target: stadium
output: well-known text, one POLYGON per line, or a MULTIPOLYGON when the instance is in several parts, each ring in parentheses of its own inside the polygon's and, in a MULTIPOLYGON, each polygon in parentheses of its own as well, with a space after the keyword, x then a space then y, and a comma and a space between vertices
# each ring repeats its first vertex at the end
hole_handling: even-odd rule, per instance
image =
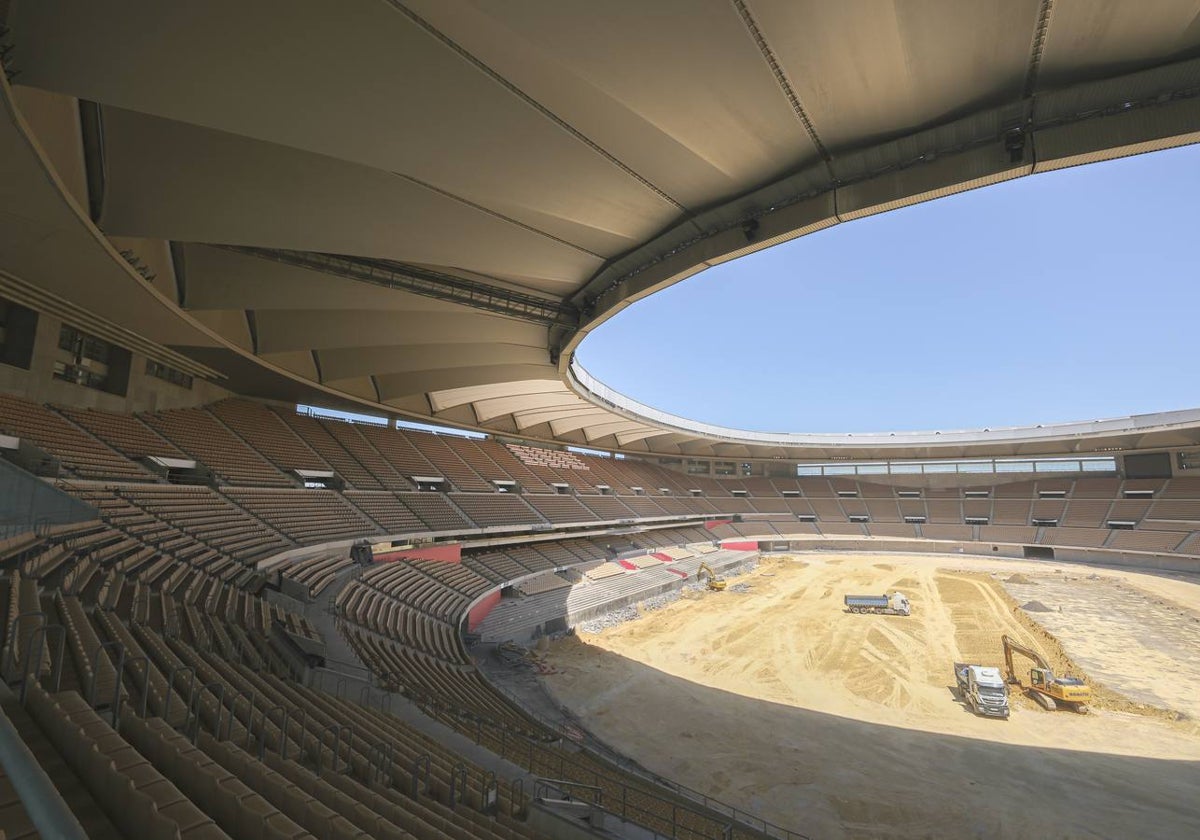
MULTIPOLYGON (((417 0, 148 2, 0 1, 0 838, 679 838, 1185 838, 1200 832, 1200 408, 964 430, 892 431, 887 415, 862 418, 874 432, 771 432, 716 424, 630 396, 583 365, 581 346, 679 282, 897 211, 1062 170, 1185 147, 1200 140, 1200 9, 1193 0, 1111 3, 1062 0, 798 3, 752 0, 555 3, 417 0)), ((662 351, 690 335, 687 323, 662 324, 662 351)))

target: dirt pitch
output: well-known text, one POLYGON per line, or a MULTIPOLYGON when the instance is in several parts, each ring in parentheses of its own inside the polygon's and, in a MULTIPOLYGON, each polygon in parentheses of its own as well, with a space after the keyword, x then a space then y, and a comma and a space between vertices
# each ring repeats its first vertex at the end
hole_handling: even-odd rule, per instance
MULTIPOLYGON (((1099 687, 1093 714, 1047 713, 1020 696, 1010 721, 975 718, 954 698, 952 661, 1002 665, 1000 637, 1005 632, 1041 650, 1056 668, 1081 673, 1074 658, 1099 663, 1122 656, 1122 651, 1091 643, 1087 621, 1104 622, 1099 612, 1082 615, 1066 646, 1018 609, 1001 582, 1012 574, 1046 575, 1048 564, 965 557, 807 554, 785 561, 768 561, 740 580, 752 584, 749 593, 702 593, 600 634, 558 641, 549 656, 559 673, 546 677, 547 687, 597 736, 652 771, 816 838, 1200 838, 1200 725, 1174 710, 1141 705, 1119 695, 1119 686, 1099 687), (895 590, 907 593, 915 613, 909 618, 848 614, 841 595, 895 590)), ((1124 591, 1146 596, 1147 605, 1200 616, 1200 585, 1157 577, 1074 567, 1079 574, 1118 579, 1124 591)), ((1198 649, 1181 674, 1153 659, 1145 680, 1170 687, 1162 696, 1194 697, 1200 690, 1192 675, 1200 664, 1198 649)), ((1146 623, 1140 644, 1153 646, 1153 622, 1146 623)))

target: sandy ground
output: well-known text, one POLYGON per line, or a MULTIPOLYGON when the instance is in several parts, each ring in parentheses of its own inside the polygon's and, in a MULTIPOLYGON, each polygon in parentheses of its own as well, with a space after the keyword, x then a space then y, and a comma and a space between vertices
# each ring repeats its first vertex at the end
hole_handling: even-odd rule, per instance
POLYGON ((1028 583, 1005 581, 1003 586, 1020 604, 1043 604, 1049 611, 1028 613, 1059 640, 1075 664, 1090 677, 1136 702, 1176 710, 1195 720, 1200 718, 1200 614, 1126 580, 1090 574, 1081 576, 1076 569, 1065 568, 1056 573, 1022 575, 1028 583))
POLYGON ((549 654, 559 673, 546 677, 547 687, 597 736, 651 770, 816 838, 1200 838, 1200 723, 1175 719, 1099 690, 1093 714, 1046 713, 1021 696, 1009 721, 976 718, 955 699, 951 662, 1003 663, 999 638, 1005 632, 1043 651, 1057 668, 1095 664, 1114 690, 1122 673, 1138 673, 1141 698, 1190 712, 1200 691, 1200 646, 1188 647, 1170 634, 1200 615, 1200 587, 1189 582, 1056 564, 964 557, 804 554, 791 561, 766 563, 745 578, 749 593, 705 593, 597 635, 559 641, 549 654), (1022 614, 1000 582, 1016 573, 1023 573, 1073 625, 1056 640, 1022 614), (911 618, 846 614, 842 594, 903 590, 914 604, 911 618), (1090 575, 1087 584, 1100 594, 1140 598, 1132 615, 1157 616, 1130 629, 1131 614, 1111 615, 1082 595, 1089 609, 1056 607, 1090 575))

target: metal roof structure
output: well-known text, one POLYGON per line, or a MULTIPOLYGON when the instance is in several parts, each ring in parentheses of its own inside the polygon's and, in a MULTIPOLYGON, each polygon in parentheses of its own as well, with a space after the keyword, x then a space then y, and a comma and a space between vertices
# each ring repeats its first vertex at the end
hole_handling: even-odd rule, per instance
POLYGON ((249 395, 378 411, 538 440, 665 455, 753 457, 913 457, 1024 454, 1200 444, 1200 416, 1192 412, 1039 429, 859 436, 768 434, 722 430, 655 412, 613 393, 572 364, 574 350, 589 331, 640 298, 721 262, 840 223, 949 194, 1059 168, 1190 143, 1200 139, 1200 1, 1164 0, 1130 3, 1054 0, 785 2, 781 0, 678 0, 542 3, 513 0, 218 0, 197 4, 134 0, 9 0, 0 11, 9 30, 0 136, 0 291, 29 286, 156 344, 249 395), (74 168, 56 143, 63 125, 39 106, 49 96, 77 98, 83 165, 74 168))

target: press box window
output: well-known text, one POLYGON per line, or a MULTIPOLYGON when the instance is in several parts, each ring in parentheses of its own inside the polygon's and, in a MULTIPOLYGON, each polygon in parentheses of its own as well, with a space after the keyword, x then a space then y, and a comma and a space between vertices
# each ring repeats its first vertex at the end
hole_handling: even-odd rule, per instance
POLYGON ((191 389, 193 385, 193 377, 183 372, 154 360, 148 359, 146 365, 146 374, 186 389, 191 389))

